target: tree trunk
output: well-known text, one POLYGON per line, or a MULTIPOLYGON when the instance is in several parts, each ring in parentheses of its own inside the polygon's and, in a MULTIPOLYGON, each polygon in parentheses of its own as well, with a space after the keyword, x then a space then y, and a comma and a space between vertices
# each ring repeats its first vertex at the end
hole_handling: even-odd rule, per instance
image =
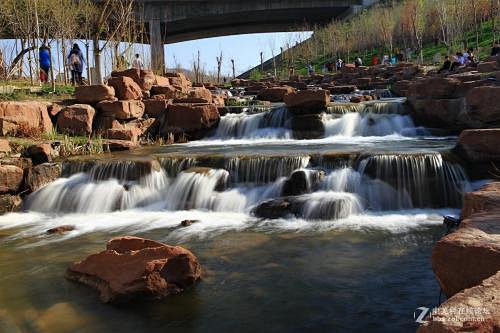
POLYGON ((89 41, 90 40, 86 39, 85 48, 86 46, 86 50, 87 68, 87 81, 89 85, 92 85, 91 75, 90 64, 90 48, 89 41))
POLYGON ((68 85, 68 80, 67 69, 66 63, 67 64, 66 58, 67 60, 66 51, 65 39, 63 38, 61 38, 62 52, 62 58, 63 70, 64 84, 67 85, 68 85))
POLYGON ((50 63, 51 67, 50 65, 51 84, 51 87, 52 93, 55 93, 55 81, 54 68, 54 64, 52 54, 52 50, 50 46, 49 47, 49 51, 50 63))
POLYGON ((101 69, 101 55, 102 51, 100 48, 99 41, 98 37, 93 39, 94 62, 95 78, 96 84, 103 84, 103 79, 101 69))

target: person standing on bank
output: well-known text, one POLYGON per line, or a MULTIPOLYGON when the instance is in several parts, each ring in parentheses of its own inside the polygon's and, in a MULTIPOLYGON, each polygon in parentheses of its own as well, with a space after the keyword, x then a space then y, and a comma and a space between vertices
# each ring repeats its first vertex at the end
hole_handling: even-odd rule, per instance
POLYGON ((49 73, 51 66, 51 60, 50 53, 49 49, 45 43, 39 48, 39 52, 40 74, 40 80, 43 84, 48 82, 49 73))
POLYGON ((71 80, 73 85, 82 85, 83 83, 82 75, 83 71, 84 59, 83 54, 78 45, 75 42, 72 49, 69 54, 68 58, 68 62, 70 67, 71 73, 71 80))
POLYGON ((144 64, 139 54, 135 54, 135 57, 132 63, 132 68, 133 68, 139 71, 144 69, 144 64))

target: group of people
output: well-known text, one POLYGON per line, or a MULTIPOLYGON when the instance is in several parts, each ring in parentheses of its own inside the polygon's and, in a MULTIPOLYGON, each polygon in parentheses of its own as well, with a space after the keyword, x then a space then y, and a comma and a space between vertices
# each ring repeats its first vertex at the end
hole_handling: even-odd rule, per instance
MULTIPOLYGON (((442 66, 438 71, 439 74, 446 71, 453 72, 456 68, 463 67, 476 67, 478 63, 478 59, 475 56, 473 48, 469 48, 464 52, 458 52, 452 56, 447 55, 444 62, 442 66)), ((493 56, 500 56, 500 41, 496 41, 492 47, 490 55, 493 56)))
MULTIPOLYGON (((83 53, 78 44, 75 43, 68 55, 67 60, 67 64, 71 72, 71 81, 72 85, 84 85, 83 76, 83 71, 85 60, 83 53)), ((49 78, 49 74, 52 65, 51 60, 50 48, 44 43, 39 49, 39 59, 40 71, 39 75, 41 83, 47 83, 49 78)), ((144 70, 144 64, 139 54, 135 54, 131 67, 139 70, 144 70)))
MULTIPOLYGON (((83 54, 79 46, 75 43, 69 53, 67 59, 67 63, 70 69, 71 73, 71 81, 73 85, 83 85, 83 68, 85 61, 83 54)), ((52 64, 51 59, 51 55, 49 47, 44 43, 39 49, 39 61, 40 71, 39 75, 41 83, 47 83, 49 78, 49 73, 51 69, 52 64)))

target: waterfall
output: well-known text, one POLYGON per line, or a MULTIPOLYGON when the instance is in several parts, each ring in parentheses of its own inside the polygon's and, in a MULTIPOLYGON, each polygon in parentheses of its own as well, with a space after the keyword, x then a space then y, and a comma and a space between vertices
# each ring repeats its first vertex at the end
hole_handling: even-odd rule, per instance
POLYGON ((144 206, 158 201, 161 197, 160 191, 168 186, 168 180, 163 170, 151 172, 143 177, 138 181, 131 182, 126 180, 111 179, 103 180, 94 180, 92 174, 86 173, 79 173, 67 178, 61 178, 30 195, 26 200, 24 204, 25 209, 30 210, 47 213, 95 213, 110 212, 118 210, 124 210, 144 206))
POLYGON ((112 178, 120 180, 127 180, 131 181, 140 179, 141 178, 155 170, 157 171, 161 168, 157 160, 146 160, 130 161, 126 160, 122 161, 113 160, 109 161, 90 160, 88 161, 72 161, 63 163, 62 174, 63 177, 68 177, 80 173, 88 173, 91 180, 96 181, 107 180, 112 178))
POLYGON ((185 172, 181 172, 169 187, 165 200, 167 209, 172 210, 205 209, 212 209, 215 203, 216 197, 215 192, 217 188, 224 187, 228 180, 229 174, 226 170, 220 169, 209 169, 205 171, 185 172))
POLYGON ((407 136, 417 136, 417 130, 410 116, 405 116, 393 114, 372 114, 348 113, 338 118, 333 115, 324 115, 323 120, 326 136, 344 136, 348 137, 361 136, 367 137, 370 136, 385 136, 395 134, 407 136))
POLYGON ((310 156, 285 156, 276 157, 258 156, 256 157, 236 157, 226 160, 225 169, 229 171, 233 181, 237 183, 241 182, 246 183, 261 183, 274 181, 282 177, 285 177, 291 174, 291 172, 297 169, 304 168, 309 164, 310 156))
POLYGON ((181 172, 190 168, 197 166, 198 162, 197 158, 159 158, 160 164, 165 171, 169 177, 175 177, 181 172))
POLYGON ((246 138, 290 138, 289 123, 289 115, 286 107, 278 107, 265 112, 254 114, 244 112, 237 114, 228 114, 222 117, 216 130, 215 134, 212 139, 246 138))
POLYGON ((301 200, 304 200, 305 202, 301 210, 300 216, 308 220, 334 220, 349 217, 349 216, 361 213, 363 210, 362 206, 356 195, 349 193, 335 192, 317 192, 301 196, 301 200))
MULTIPOLYGON (((425 153, 421 154, 384 154, 370 156, 361 160, 358 169, 361 175, 365 175, 388 184, 397 192, 393 199, 397 208, 431 207, 461 207, 463 193, 469 189, 469 183, 464 170, 460 165, 444 161, 440 153, 425 153)), ((379 186, 379 194, 386 190, 379 186)))

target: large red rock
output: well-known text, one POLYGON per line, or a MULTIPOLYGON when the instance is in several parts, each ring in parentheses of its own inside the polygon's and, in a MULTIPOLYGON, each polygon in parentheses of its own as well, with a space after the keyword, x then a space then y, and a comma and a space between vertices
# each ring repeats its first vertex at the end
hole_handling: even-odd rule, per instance
POLYGON ((434 310, 431 316, 418 328, 417 333, 462 333, 466 332, 487 333, 495 333, 500 332, 500 271, 494 275, 483 281, 478 285, 456 294, 445 302, 438 308, 434 310))
POLYGON ((465 289, 479 284, 483 280, 497 273, 500 269, 500 197, 499 193, 500 183, 492 183, 473 193, 469 193, 465 196, 462 214, 463 219, 458 230, 446 236, 434 245, 432 257, 432 266, 443 292, 449 297, 465 289))
POLYGON ((170 85, 171 85, 178 90, 184 93, 188 93, 188 91, 192 88, 192 84, 186 77, 183 73, 166 73, 165 76, 168 77, 170 85))
POLYGON ((105 137, 109 139, 118 140, 126 140, 134 142, 137 142, 139 137, 142 133, 143 132, 139 129, 134 127, 130 128, 114 129, 108 129, 105 133, 105 137))
POLYGON ((467 219, 463 221, 465 225, 437 242, 433 250, 432 257, 432 267, 438 281, 445 295, 449 297, 467 288, 471 288, 500 270, 500 227, 498 222, 500 219, 500 210, 490 212, 481 212, 473 214, 467 219))
POLYGON ((500 182, 492 182, 483 186, 479 189, 475 191, 471 192, 465 193, 464 198, 464 204, 462 208, 461 214, 461 218, 464 219, 469 218, 472 214, 483 211, 491 211, 500 208, 500 182))
POLYGON ((141 118, 143 116, 145 109, 144 103, 138 100, 121 100, 119 101, 105 101, 98 103, 97 107, 100 111, 100 116, 107 117, 111 117, 117 119, 124 120, 141 118))
POLYGON ((312 90, 305 90, 288 94, 284 96, 284 101, 287 106, 289 111, 295 114, 318 114, 324 111, 327 105, 330 101, 330 97, 328 91, 324 90, 310 91, 312 90))
POLYGON ((438 128, 443 127, 453 131, 457 131, 464 126, 461 121, 461 117, 466 111, 466 104, 464 98, 456 98, 454 99, 418 99, 412 102, 414 113, 414 120, 419 125, 434 128, 438 128))
POLYGON ((25 184, 26 188, 29 192, 33 192, 46 185, 54 181, 60 177, 62 170, 61 165, 54 163, 43 163, 36 166, 29 170, 27 175, 25 184))
POLYGON ((469 162, 484 162, 488 163, 500 161, 500 144, 493 144, 496 143, 500 143, 500 129, 474 129, 472 130, 466 130, 462 131, 458 139, 456 149, 462 158, 469 162))
POLYGON ((0 139, 0 157, 2 157, 6 154, 9 154, 12 150, 10 146, 9 141, 6 139, 0 139))
POLYGON ((285 95, 292 93, 293 93, 297 90, 292 87, 287 86, 284 86, 280 87, 275 87, 262 89, 258 94, 257 98, 260 100, 274 102, 283 102, 285 95))
POLYGON ((17 211, 22 205, 22 199, 19 195, 15 195, 5 194, 4 195, 0 195, 0 215, 8 213, 17 211))
POLYGON ((0 193, 15 193, 20 192, 23 181, 23 177, 24 173, 22 169, 16 166, 10 165, 0 165, 0 193))
POLYGON ((112 86, 115 90, 116 97, 120 100, 138 100, 143 96, 141 87, 131 78, 126 76, 120 77, 113 77, 108 80, 108 85, 112 86))
POLYGON ((34 165, 50 162, 52 162, 52 159, 58 155, 56 151, 52 147, 50 143, 40 143, 42 144, 33 145, 28 147, 25 152, 24 155, 32 160, 34 165))
POLYGON ((189 91, 188 96, 190 98, 194 98, 204 100, 203 104, 204 103, 211 103, 212 101, 212 95, 211 91, 203 87, 195 87, 197 88, 193 88, 189 91))
POLYGON ((164 100, 165 99, 172 99, 182 97, 185 95, 183 93, 172 86, 168 85, 154 85, 151 90, 151 95, 153 96, 158 95, 162 95, 164 100))
POLYGON ((500 86, 481 86, 471 89, 466 95, 466 100, 468 108, 469 108, 468 117, 481 123, 483 128, 486 127, 492 127, 500 125, 500 102, 499 98, 500 94, 500 86))
POLYGON ((148 100, 143 100, 143 102, 145 106, 145 113, 148 117, 155 118, 159 117, 160 115, 166 111, 167 105, 168 100, 150 99, 146 99, 148 100))
POLYGON ((132 79, 143 91, 149 91, 154 84, 157 84, 157 78, 152 71, 148 70, 140 70, 132 68, 122 71, 113 71, 111 75, 113 77, 128 77, 132 79))
POLYGON ((52 122, 48 113, 48 103, 31 101, 27 102, 0 102, 0 135, 4 136, 9 135, 24 135, 23 130, 33 129, 39 132, 48 132, 52 131, 52 122))
POLYGON ((441 99, 451 98, 455 97, 458 92, 461 82, 460 80, 453 78, 446 78, 433 77, 418 81, 413 83, 409 90, 409 94, 413 97, 419 98, 432 99, 432 98, 441 99))
POLYGON ((198 130, 205 128, 209 128, 215 124, 220 118, 217 107, 212 104, 202 104, 198 105, 184 104, 173 104, 168 106, 168 110, 166 118, 166 125, 162 132, 165 133, 177 133, 188 132, 198 130))
POLYGON ((493 72, 499 69, 500 67, 496 61, 490 61, 486 62, 480 62, 477 67, 477 70, 481 73, 486 73, 493 72))
POLYGON ((111 100, 115 98, 115 91, 113 87, 105 85, 92 85, 90 86, 79 86, 75 88, 75 98, 78 103, 85 104, 94 104, 104 100, 111 100))
POLYGON ((57 123, 59 131, 75 135, 84 135, 86 136, 92 134, 92 125, 93 121, 96 111, 92 106, 84 104, 77 104, 70 106, 66 107, 58 114, 57 123))
POLYGON ((138 143, 136 142, 131 141, 127 140, 114 140, 110 139, 104 141, 103 146, 104 150, 113 152, 116 151, 126 151, 135 149, 139 147, 138 143))
POLYGON ((91 255, 82 261, 74 263, 66 272, 66 278, 85 284, 98 290, 102 301, 106 303, 124 301, 139 297, 145 297, 158 299, 179 293, 199 280, 201 275, 201 268, 197 259, 190 251, 178 246, 174 247, 153 241, 134 237, 120 237, 109 241, 105 251, 91 255))
POLYGON ((95 118, 94 123, 94 127, 93 129, 95 133, 104 133, 106 130, 111 129, 120 129, 125 127, 114 117, 112 117, 97 115, 95 118))

